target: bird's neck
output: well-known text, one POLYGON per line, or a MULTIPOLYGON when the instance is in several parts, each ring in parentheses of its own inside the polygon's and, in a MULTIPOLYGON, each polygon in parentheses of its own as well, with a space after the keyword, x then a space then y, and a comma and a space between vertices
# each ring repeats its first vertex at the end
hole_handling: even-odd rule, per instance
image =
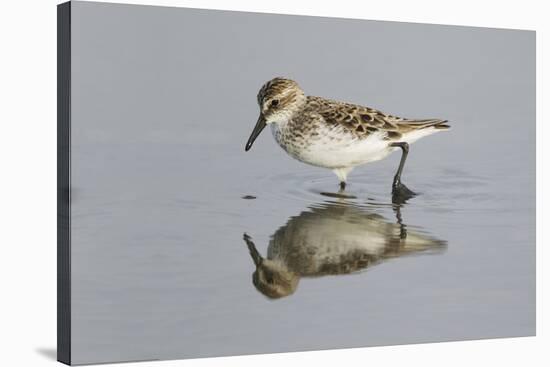
POLYGON ((273 127, 281 130, 285 130, 293 119, 303 113, 303 111, 306 107, 307 103, 307 100, 305 96, 300 96, 300 99, 292 107, 292 109, 288 109, 285 113, 281 115, 279 119, 278 119, 272 123, 273 127))

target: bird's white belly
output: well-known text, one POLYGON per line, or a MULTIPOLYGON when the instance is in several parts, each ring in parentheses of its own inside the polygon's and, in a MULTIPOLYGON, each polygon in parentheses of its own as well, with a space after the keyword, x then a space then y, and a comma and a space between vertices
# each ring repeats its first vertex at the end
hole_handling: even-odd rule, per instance
POLYGON ((383 134, 374 133, 363 139, 359 139, 343 132, 328 130, 320 133, 316 136, 298 143, 286 141, 281 137, 281 133, 277 129, 273 129, 273 134, 276 140, 285 151, 294 158, 303 162, 316 166, 329 168, 331 169, 356 166, 379 160, 384 158, 396 148, 388 147, 388 141, 383 139, 383 134))
POLYGON ((388 148, 388 142, 376 136, 371 136, 361 140, 357 139, 349 142, 344 141, 336 143, 333 141, 328 141, 311 144, 302 154, 303 160, 311 164, 329 168, 353 167, 382 159, 392 152, 392 148, 388 148))

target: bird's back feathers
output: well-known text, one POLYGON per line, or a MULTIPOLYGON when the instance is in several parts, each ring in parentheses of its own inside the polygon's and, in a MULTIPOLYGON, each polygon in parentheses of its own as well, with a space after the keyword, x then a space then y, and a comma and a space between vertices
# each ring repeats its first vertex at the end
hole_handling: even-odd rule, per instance
POLYGON ((365 138, 374 133, 380 132, 383 133, 386 140, 400 140, 406 134, 414 131, 432 127, 435 129, 448 129, 447 120, 435 119, 407 119, 392 115, 386 114, 378 110, 368 107, 326 99, 321 97, 308 96, 307 99, 306 111, 320 115, 326 124, 334 126, 341 126, 354 135, 359 138, 365 138))

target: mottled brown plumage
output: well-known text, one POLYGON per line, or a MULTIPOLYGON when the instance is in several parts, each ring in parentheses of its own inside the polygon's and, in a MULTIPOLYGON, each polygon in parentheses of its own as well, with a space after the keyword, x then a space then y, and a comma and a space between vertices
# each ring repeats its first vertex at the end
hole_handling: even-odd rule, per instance
MULTIPOLYGON (((373 133, 378 132, 386 133, 386 140, 399 140, 403 134, 429 127, 435 127, 439 129, 448 129, 447 120, 435 119, 407 119, 384 113, 373 108, 314 96, 307 96, 305 105, 302 112, 304 116, 314 117, 316 115, 321 118, 323 122, 329 125, 343 126, 346 130, 360 138, 364 138, 373 133)), ((257 98, 260 105, 265 101, 271 101, 278 96, 283 96, 278 101, 276 106, 269 106, 274 110, 281 110, 295 102, 299 95, 297 83, 288 79, 277 77, 264 84, 258 94, 257 98), (284 92, 291 91, 289 94, 284 92)))
POLYGON ((322 118, 324 122, 330 125, 339 125, 345 128, 346 130, 360 138, 364 138, 375 132, 380 132, 385 133, 385 139, 390 140, 399 140, 403 134, 416 130, 422 129, 433 126, 442 129, 450 128, 446 124, 447 120, 435 119, 407 119, 387 114, 373 108, 342 102, 332 100, 314 96, 307 96, 307 105, 305 111, 310 111, 318 113, 322 118))

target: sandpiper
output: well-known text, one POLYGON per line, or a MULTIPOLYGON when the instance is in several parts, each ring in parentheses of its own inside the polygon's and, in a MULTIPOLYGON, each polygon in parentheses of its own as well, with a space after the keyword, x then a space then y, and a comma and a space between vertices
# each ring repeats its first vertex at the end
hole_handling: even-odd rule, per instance
POLYGON ((341 191, 345 190, 347 176, 354 167, 385 158, 393 151, 401 149, 402 153, 400 162, 392 184, 392 194, 394 201, 403 201, 416 195, 401 182, 401 175, 409 150, 409 145, 420 138, 449 128, 447 120, 435 119, 408 119, 386 114, 373 108, 312 96, 307 96, 296 82, 285 78, 277 77, 265 83, 261 88, 257 96, 260 112, 258 120, 245 146, 245 151, 249 151, 257 137, 266 126, 270 125, 274 137, 278 144, 292 157, 307 164, 331 169, 339 178, 341 191))

